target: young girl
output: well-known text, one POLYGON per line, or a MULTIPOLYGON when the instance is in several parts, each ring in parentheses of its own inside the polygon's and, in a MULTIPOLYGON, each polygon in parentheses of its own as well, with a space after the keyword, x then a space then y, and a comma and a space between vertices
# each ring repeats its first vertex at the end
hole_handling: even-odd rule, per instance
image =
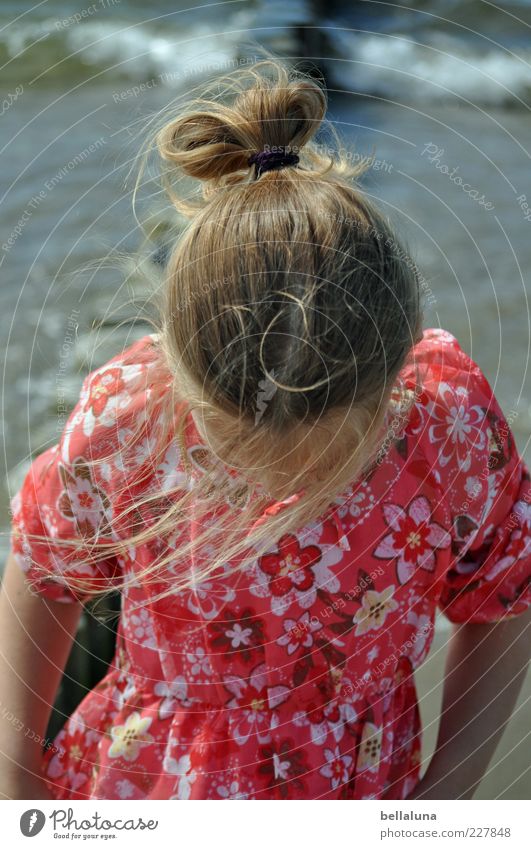
POLYGON ((422 329, 418 273, 400 240, 354 180, 368 163, 353 168, 312 139, 325 118, 326 97, 318 83, 269 59, 224 77, 216 88, 159 129, 155 141, 173 184, 169 197, 191 220, 169 257, 159 332, 143 337, 88 376, 59 443, 36 458, 13 502, 13 536, 0 602, 2 794, 9 798, 106 799, 361 799, 470 798, 484 773, 519 693, 527 651, 524 612, 529 605, 529 474, 516 449, 511 430, 482 371, 445 329, 422 329), (102 681, 83 700, 44 754, 41 743, 84 601, 118 587, 122 602, 115 657, 102 681), (413 675, 429 652, 437 608, 458 626, 452 635, 437 750, 421 779, 421 726, 413 675))

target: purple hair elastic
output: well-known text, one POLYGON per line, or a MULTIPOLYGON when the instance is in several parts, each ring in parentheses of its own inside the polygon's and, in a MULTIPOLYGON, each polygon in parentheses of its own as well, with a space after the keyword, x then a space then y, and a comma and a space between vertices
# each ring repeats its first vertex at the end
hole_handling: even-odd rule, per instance
POLYGON ((257 178, 263 173, 267 171, 281 168, 286 166, 295 165, 299 162, 299 156, 295 153, 279 149, 263 150, 256 153, 249 157, 248 162, 249 166, 255 164, 257 178))

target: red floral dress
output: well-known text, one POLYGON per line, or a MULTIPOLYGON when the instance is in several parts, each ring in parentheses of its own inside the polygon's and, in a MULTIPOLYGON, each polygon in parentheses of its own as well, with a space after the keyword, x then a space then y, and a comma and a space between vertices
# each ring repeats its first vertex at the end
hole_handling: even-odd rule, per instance
MULTIPOLYGON (((72 559, 63 546, 30 542, 26 533, 45 533, 58 540, 75 534, 87 541, 95 533, 121 536, 131 529, 116 530, 112 517, 137 495, 170 487, 199 486, 210 454, 188 416, 183 440, 171 433, 154 461, 153 440, 161 421, 154 408, 146 415, 152 389, 163 380, 156 337, 146 336, 88 376, 59 444, 37 457, 13 501, 14 551, 27 578, 44 597, 67 602, 77 598, 65 581, 70 574, 107 586, 127 574, 115 657, 102 681, 83 699, 46 754, 43 767, 51 790, 58 799, 309 799, 405 799, 419 779, 421 729, 413 674, 429 652, 437 608, 454 623, 491 622, 521 614, 529 603, 530 547, 530 481, 508 424, 483 373, 447 331, 429 328, 412 351, 397 381, 411 401, 410 409, 389 407, 386 439, 370 474, 341 494, 319 520, 272 543, 269 551, 232 575, 224 568, 187 590, 159 600, 158 587, 135 580, 135 574, 161 553, 158 541, 129 548, 126 556, 94 562, 89 543, 72 559), (139 426, 143 430, 131 456, 117 450, 139 426)), ((224 467, 219 480, 229 509, 245 509, 248 487, 235 471, 224 467)), ((266 509, 282 509, 287 500, 266 509)))

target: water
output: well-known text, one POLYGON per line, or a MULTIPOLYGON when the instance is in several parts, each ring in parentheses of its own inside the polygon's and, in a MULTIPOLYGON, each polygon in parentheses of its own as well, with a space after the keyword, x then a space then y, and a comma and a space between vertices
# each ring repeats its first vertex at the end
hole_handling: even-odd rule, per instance
MULTIPOLYGON (((0 13, 0 60, 3 70, 1 209, 0 291, 0 330, 5 352, 2 399, 4 427, 3 529, 8 530, 8 498, 18 486, 31 458, 58 438, 58 403, 74 404, 83 374, 149 330, 139 319, 116 328, 119 319, 135 319, 142 296, 135 275, 127 277, 110 261, 117 251, 129 257, 140 242, 140 232, 131 210, 131 180, 123 185, 139 143, 137 132, 148 117, 195 87, 204 71, 226 70, 253 54, 253 39, 290 45, 274 4, 226 3, 206 7, 199 3, 149 3, 104 0, 84 7, 53 0, 26 12, 23 2, 3 3, 0 13), (73 274, 85 262, 103 260, 96 273, 73 274), (73 318, 79 326, 74 339, 71 330, 73 318)), ((426 324, 448 327, 485 371, 505 412, 510 413, 517 444, 527 460, 531 413, 527 368, 530 336, 528 303, 531 233, 529 163, 531 68, 531 3, 512 3, 499 10, 474 2, 433 2, 407 9, 358 2, 343 19, 329 2, 323 22, 330 96, 330 116, 348 144, 361 154, 375 150, 377 161, 365 180, 365 190, 382 204, 408 243, 426 280, 426 324)), ((305 2, 289 8, 293 18, 305 16, 305 2)))

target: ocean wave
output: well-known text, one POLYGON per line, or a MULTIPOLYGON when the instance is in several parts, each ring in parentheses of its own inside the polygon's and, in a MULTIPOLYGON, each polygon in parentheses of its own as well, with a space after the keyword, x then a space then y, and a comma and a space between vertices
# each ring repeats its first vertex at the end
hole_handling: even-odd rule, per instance
POLYGON ((165 85, 177 87, 183 78, 228 68, 233 63, 238 47, 238 34, 220 34, 206 23, 197 23, 186 28, 181 27, 172 34, 170 26, 163 30, 158 27, 124 21, 91 21, 60 27, 58 19, 46 19, 41 21, 25 23, 16 27, 6 27, 0 31, 0 53, 7 72, 12 65, 12 76, 19 80, 34 79, 56 81, 58 77, 72 80, 78 77, 103 76, 105 80, 123 77, 137 81, 160 77, 165 85))
MULTIPOLYGON (((223 32, 218 24, 197 21, 186 27, 168 21, 163 28, 159 22, 144 23, 125 20, 94 20, 65 24, 53 18, 3 27, 0 32, 0 55, 16 81, 57 82, 58 78, 72 82, 85 78, 108 81, 117 78, 144 81, 155 78, 168 87, 178 88, 185 79, 231 68, 246 52, 253 39, 267 45, 270 35, 266 19, 255 29, 251 14, 240 12, 225 22, 227 31, 223 32)), ((395 28, 384 33, 356 31, 335 20, 322 21, 331 53, 323 62, 331 85, 347 90, 407 102, 420 103, 464 98, 478 105, 527 105, 531 88, 531 48, 517 43, 511 47, 495 44, 484 38, 459 36, 427 28, 401 32, 395 28)), ((272 43, 278 42, 282 34, 277 30, 272 43)), ((294 29, 285 31, 294 38, 294 29)))
POLYGON ((330 28, 342 60, 335 63, 333 71, 335 81, 344 85, 347 90, 376 95, 402 102, 407 101, 419 103, 456 99, 465 99, 479 105, 519 104, 519 100, 528 102, 531 89, 531 50, 522 48, 511 50, 500 47, 474 48, 466 41, 446 35, 432 36, 430 44, 421 43, 407 34, 361 34, 330 28))

